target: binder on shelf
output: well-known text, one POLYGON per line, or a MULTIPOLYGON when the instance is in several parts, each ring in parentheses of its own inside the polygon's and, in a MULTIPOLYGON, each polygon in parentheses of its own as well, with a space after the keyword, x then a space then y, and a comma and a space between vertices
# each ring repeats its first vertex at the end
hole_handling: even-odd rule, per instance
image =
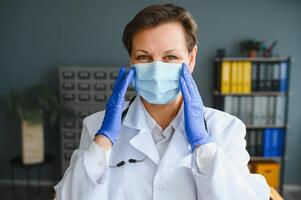
POLYGON ((232 96, 225 96, 224 99, 224 112, 228 112, 226 113, 232 114, 232 96))
POLYGON ((262 156, 263 148, 262 140, 263 140, 262 134, 262 130, 255 130, 256 140, 256 156, 262 156))
POLYGON ((247 107, 247 97, 243 96, 241 96, 240 99, 240 106, 239 113, 238 117, 246 124, 247 124, 247 117, 246 113, 247 107))
POLYGON ((275 102, 276 98, 273 96, 268 96, 267 99, 268 97, 267 102, 268 100, 267 107, 267 123, 268 125, 272 125, 275 124, 275 102))
POLYGON ((271 63, 267 63, 266 66, 266 79, 265 84, 266 82, 265 89, 267 91, 273 91, 272 87, 273 73, 273 64, 271 63))
POLYGON ((267 96, 262 96, 258 97, 260 98, 260 123, 258 124, 262 125, 266 125, 267 123, 267 96))
POLYGON ((263 138, 264 138, 263 143, 263 155, 264 157, 268 157, 272 156, 272 143, 273 139, 272 135, 273 133, 272 129, 266 128, 268 129, 264 129, 263 138))
POLYGON ((272 147, 273 145, 273 151, 272 155, 275 156, 283 156, 284 138, 285 140, 284 133, 285 133, 284 129, 274 129, 273 132, 274 130, 273 137, 273 142, 272 147))
POLYGON ((278 129, 280 130, 279 133, 279 141, 278 154, 279 156, 283 156, 284 147, 285 139, 285 130, 283 129, 278 129))
POLYGON ((283 152, 284 136, 284 129, 274 128, 270 128, 268 129, 264 129, 264 145, 263 150, 264 148, 263 154, 265 157, 276 156, 283 156, 283 152))
POLYGON ((240 108, 239 103, 240 105, 240 100, 238 96, 232 96, 232 102, 231 109, 232 107, 231 114, 237 117, 239 116, 240 108))
POLYGON ((247 150, 251 156, 275 157, 278 157, 283 156, 284 140, 285 138, 284 133, 285 133, 284 129, 274 128, 267 128, 265 129, 251 129, 247 130, 246 134, 247 150))
POLYGON ((237 92, 239 93, 243 93, 243 86, 244 82, 243 82, 244 80, 243 79, 244 71, 243 66, 244 68, 243 63, 244 62, 237 62, 237 67, 238 65, 237 69, 238 73, 237 88, 237 92))
POLYGON ((284 126, 285 124, 285 108, 286 100, 286 96, 284 96, 280 95, 282 96, 277 96, 276 99, 275 120, 275 125, 280 126, 284 126))
POLYGON ((275 125, 276 126, 285 126, 285 106, 286 96, 281 95, 277 96, 233 96, 229 95, 224 97, 221 107, 224 111, 237 117, 241 119, 244 123, 248 125, 261 126, 275 125))
POLYGON ((253 117, 253 98, 251 96, 247 96, 246 99, 246 124, 251 124, 253 123, 252 119, 253 119, 252 115, 253 117))
POLYGON ((279 91, 284 92, 288 91, 288 61, 283 61, 270 59, 272 60, 270 62, 258 60, 246 60, 242 61, 238 60, 231 60, 221 61, 218 67, 218 79, 215 83, 215 88, 219 90, 222 94, 237 93, 249 93, 252 91, 279 91))
POLYGON ((231 87, 231 93, 238 93, 238 77, 239 75, 238 70, 238 66, 237 62, 232 62, 231 65, 231 85, 230 83, 231 87))
POLYGON ((259 96, 254 96, 253 99, 254 97, 253 102, 253 125, 259 125, 261 124, 260 119, 261 121, 261 97, 259 96))
POLYGON ((248 130, 247 129, 245 138, 246 142, 246 149, 250 155, 250 141, 249 143, 250 139, 250 130, 248 130))
POLYGON ((261 62, 260 64, 259 62, 259 80, 258 85, 259 83, 258 90, 259 91, 265 91, 266 89, 266 77, 267 79, 266 72, 267 72, 266 69, 265 63, 261 62))
POLYGON ((251 69, 252 65, 251 62, 244 62, 242 63, 243 67, 242 65, 243 70, 242 83, 243 81, 242 86, 242 92, 245 93, 250 93, 251 91, 251 79, 252 67, 251 69))
POLYGON ((221 70, 221 93, 224 94, 230 93, 230 84, 231 78, 230 80, 231 76, 231 62, 225 61, 223 63, 222 61, 221 70))
POLYGON ((249 142, 248 140, 249 144, 249 152, 250 156, 255 156, 256 154, 256 131, 254 130, 249 130, 249 142))
POLYGON ((271 139, 272 143, 271 141, 271 153, 270 151, 271 156, 278 156, 279 154, 278 152, 280 151, 278 150, 280 146, 280 137, 279 139, 280 134, 280 130, 278 129, 271 129, 271 133, 272 131, 271 136, 272 138, 271 139))
POLYGON ((280 85, 280 65, 277 61, 276 63, 273 63, 273 72, 272 87, 272 91, 279 91, 280 85))
POLYGON ((254 62, 252 64, 252 91, 258 91, 258 82, 259 76, 258 63, 254 62))
POLYGON ((288 66, 287 62, 281 62, 280 67, 280 86, 279 91, 284 92, 286 92, 288 89, 288 66))

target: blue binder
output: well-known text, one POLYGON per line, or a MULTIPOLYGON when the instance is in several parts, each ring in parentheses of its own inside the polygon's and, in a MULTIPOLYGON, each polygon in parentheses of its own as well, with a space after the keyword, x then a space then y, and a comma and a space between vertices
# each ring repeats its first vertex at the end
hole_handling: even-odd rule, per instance
POLYGON ((266 129, 264 129, 264 133, 263 150, 263 155, 264 157, 268 157, 272 156, 272 150, 273 134, 273 130, 268 128, 266 129))
POLYGON ((279 156, 280 152, 279 150, 280 148, 280 142, 281 138, 280 137, 280 133, 281 129, 275 129, 277 128, 273 129, 272 130, 272 156, 279 156))
POLYGON ((280 67, 280 80, 279 91, 284 92, 286 92, 288 89, 288 63, 286 62, 281 62, 280 67))
POLYGON ((277 156, 281 156, 283 155, 284 139, 284 133, 285 135, 284 129, 272 128, 267 128, 269 129, 264 129, 263 155, 265 157, 277 156))
POLYGON ((285 130, 283 129, 279 129, 279 135, 278 139, 279 137, 279 141, 278 145, 279 143, 278 150, 278 156, 283 156, 284 143, 285 137, 285 130))

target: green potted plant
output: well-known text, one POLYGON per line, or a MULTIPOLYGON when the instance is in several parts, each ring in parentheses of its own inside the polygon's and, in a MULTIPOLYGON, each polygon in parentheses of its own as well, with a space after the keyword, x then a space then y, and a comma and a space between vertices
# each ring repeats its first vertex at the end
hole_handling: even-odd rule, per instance
POLYGON ((262 42, 253 40, 251 39, 246 39, 248 40, 244 40, 240 42, 240 49, 241 53, 247 53, 248 57, 256 57, 257 53, 257 52, 261 50, 262 42))
POLYGON ((58 100, 58 96, 51 90, 47 86, 43 85, 36 85, 25 89, 25 90, 20 92, 12 91, 6 96, 0 98, 0 107, 1 111, 5 113, 8 120, 16 120, 20 123, 21 127, 22 137, 22 153, 21 153, 23 164, 32 164, 36 163, 43 162, 44 158, 44 143, 43 120, 46 114, 48 115, 49 121, 51 125, 55 124, 60 114, 62 107, 58 100))

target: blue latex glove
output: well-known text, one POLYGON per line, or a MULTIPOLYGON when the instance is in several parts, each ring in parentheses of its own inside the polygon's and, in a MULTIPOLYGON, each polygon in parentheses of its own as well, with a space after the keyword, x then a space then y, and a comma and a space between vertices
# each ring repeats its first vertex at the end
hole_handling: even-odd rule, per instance
POLYGON ((203 102, 196 85, 185 63, 183 63, 180 74, 180 86, 184 102, 185 130, 188 141, 191 145, 192 151, 198 146, 207 143, 211 141, 211 139, 207 131, 206 131, 204 119, 203 102))
POLYGON ((109 138, 111 140, 112 144, 114 144, 120 132, 121 122, 121 118, 123 110, 124 104, 124 97, 127 89, 129 85, 132 81, 134 77, 135 72, 134 68, 130 68, 127 74, 126 71, 125 67, 121 67, 117 79, 116 79, 112 93, 106 105, 105 117, 104 118, 101 127, 97 132, 96 135, 102 134, 109 138))

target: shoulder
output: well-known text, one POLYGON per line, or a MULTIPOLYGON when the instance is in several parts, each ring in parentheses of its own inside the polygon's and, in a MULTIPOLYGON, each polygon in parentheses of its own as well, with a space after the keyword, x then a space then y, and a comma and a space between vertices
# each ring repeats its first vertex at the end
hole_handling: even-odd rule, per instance
MULTIPOLYGON (((89 135, 92 137, 90 138, 94 138, 95 133, 96 133, 101 126, 103 120, 105 116, 105 110, 103 110, 96 112, 91 114, 91 115, 86 116, 83 120, 83 127, 86 128, 89 133, 89 135)), ((127 107, 128 103, 129 102, 125 102, 124 105, 124 110, 127 107)))
POLYGON ((205 107, 205 119, 217 121, 218 119, 219 123, 223 123, 225 126, 226 124, 229 125, 235 123, 241 125, 241 126, 245 126, 243 122, 238 118, 235 116, 230 114, 223 111, 208 107, 205 107))
POLYGON ((91 137, 92 138, 94 138, 95 133, 97 132, 100 127, 102 122, 105 115, 105 110, 101 110, 103 111, 99 111, 87 116, 83 119, 83 127, 86 128, 86 129, 91 137))
POLYGON ((105 114, 105 110, 102 110, 91 114, 87 116, 83 119, 83 123, 87 125, 91 125, 89 124, 92 123, 96 121, 102 120, 103 119, 105 114))
POLYGON ((238 118, 232 115, 222 111, 215 109, 207 107, 205 107, 205 111, 204 113, 207 124, 209 134, 216 140, 225 139, 231 137, 237 137, 244 138, 245 136, 246 127, 244 123, 238 118))

